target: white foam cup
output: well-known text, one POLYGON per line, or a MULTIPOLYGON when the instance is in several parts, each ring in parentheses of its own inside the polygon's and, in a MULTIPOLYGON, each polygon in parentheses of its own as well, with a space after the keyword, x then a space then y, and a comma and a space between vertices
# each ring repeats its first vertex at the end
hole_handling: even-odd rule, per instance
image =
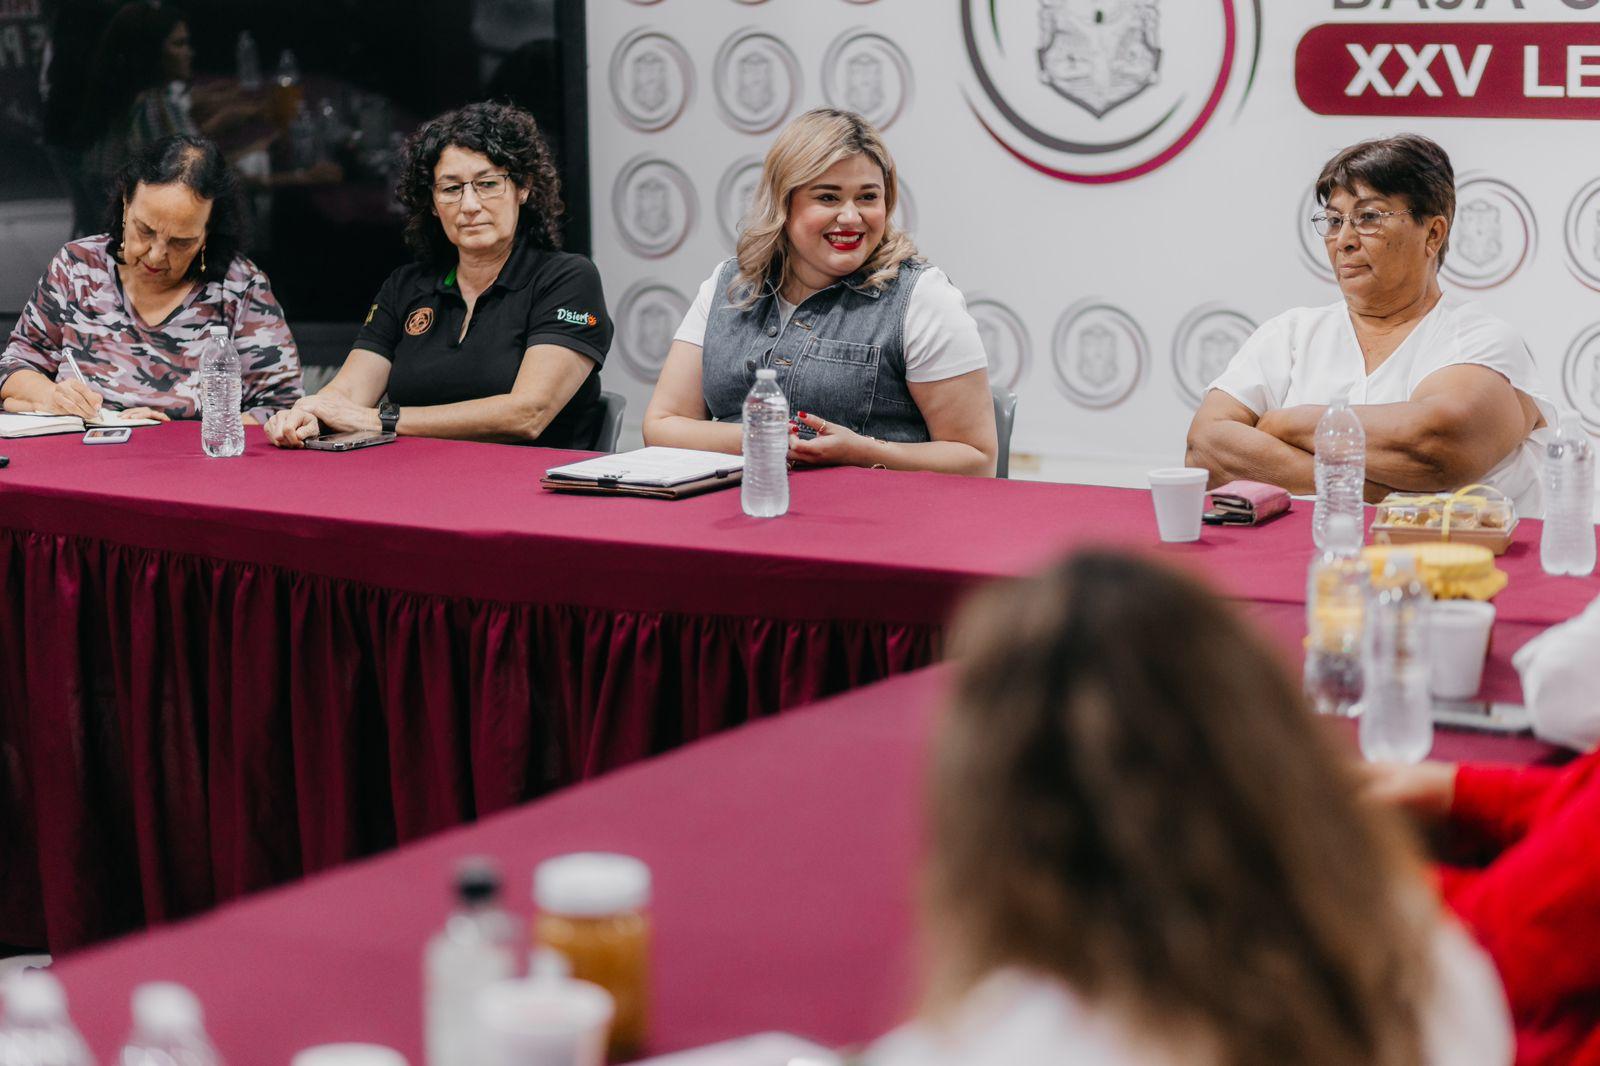
POLYGON ((1201 468, 1164 468, 1150 471, 1148 475, 1160 538, 1164 542, 1190 542, 1199 540, 1209 471, 1201 468))
POLYGON ((483 989, 476 998, 483 1066, 604 1066, 610 1025, 616 1008, 609 992, 590 982, 564 978, 499 981, 483 989))
POLYGON ((1490 637, 1496 612, 1491 603, 1466 600, 1443 600, 1433 602, 1429 613, 1430 643, 1430 686, 1433 696, 1444 699, 1465 700, 1476 696, 1480 687, 1490 637))

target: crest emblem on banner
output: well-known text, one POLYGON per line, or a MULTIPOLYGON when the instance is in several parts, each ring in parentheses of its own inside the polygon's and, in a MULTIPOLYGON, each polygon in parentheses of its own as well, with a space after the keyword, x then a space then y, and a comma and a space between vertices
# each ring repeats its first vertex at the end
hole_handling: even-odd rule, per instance
POLYGON ((669 202, 671 190, 667 183, 659 177, 648 177, 634 187, 634 222, 639 231, 652 238, 658 238, 668 230, 672 223, 669 202))
POLYGON ((763 54, 751 53, 741 57, 737 64, 736 97, 741 107, 753 112, 764 111, 770 107, 776 95, 774 84, 773 64, 771 58, 763 54))
POLYGON ((1102 389, 1116 379, 1118 370, 1118 347, 1115 335, 1103 325, 1092 325, 1082 331, 1078 338, 1078 371, 1082 378, 1093 389, 1102 389))
POLYGON ((1563 227, 1563 235, 1567 266, 1572 275, 1589 288, 1600 291, 1600 177, 1587 182, 1577 193, 1568 208, 1563 227))
POLYGON ((645 132, 661 130, 673 124, 686 108, 694 81, 693 65, 684 49, 671 37, 651 29, 641 29, 627 36, 614 51, 610 63, 609 80, 613 101, 624 122, 634 129, 645 132))
POLYGON ((1011 158, 1060 181, 1099 184, 1129 180, 1167 165, 1188 149, 1221 112, 1236 113, 1254 87, 1262 53, 1261 0, 959 0, 969 72, 962 92, 977 123, 1011 158))
POLYGON ((1040 43, 1037 56, 1040 79, 1062 96, 1100 118, 1145 91, 1157 81, 1161 61, 1159 0, 1039 0, 1040 43))
POLYGON ((1600 323, 1594 323, 1577 336, 1569 348, 1564 359, 1562 374, 1564 390, 1568 402, 1581 416, 1590 434, 1600 435, 1600 323))
POLYGON ((1241 312, 1221 304, 1209 303, 1195 308, 1185 315, 1174 334, 1171 356, 1173 369, 1179 393, 1191 407, 1198 407, 1211 383, 1224 372, 1241 346, 1256 329, 1256 323, 1241 312))
POLYGON ((868 54, 858 54, 847 61, 845 77, 845 99, 850 109, 862 113, 874 111, 881 107, 885 96, 883 62, 875 56, 868 54))
POLYGON ((912 70, 909 60, 896 44, 885 36, 858 27, 846 31, 831 43, 824 56, 822 68, 822 86, 825 99, 832 106, 854 110, 882 130, 894 122, 912 96, 912 70))
POLYGON ((786 44, 768 32, 752 29, 737 31, 721 45, 714 62, 714 88, 720 114, 734 129, 748 133, 764 133, 780 125, 792 111, 799 97, 801 86, 801 72, 798 60, 786 44))
POLYGON ((1011 308, 996 300, 980 297, 968 301, 967 308, 976 323, 981 342, 987 355, 991 382, 1015 391, 1032 362, 1031 340, 1020 318, 1011 308))
POLYGON ((1499 256, 1503 248, 1501 216, 1499 209, 1488 201, 1480 199, 1463 205, 1457 215, 1456 226, 1457 233, 1456 250, 1470 262, 1479 267, 1485 266, 1499 256))
POLYGON ((1450 247, 1440 274, 1459 287, 1481 290, 1497 287, 1511 279, 1533 256, 1537 247, 1538 225, 1531 203, 1516 187, 1499 178, 1470 173, 1459 176, 1457 184, 1458 210, 1450 233, 1450 247))
POLYGON ((1051 353, 1059 384, 1069 399, 1081 406, 1092 408, 1108 408, 1122 403, 1143 379, 1149 356, 1149 346, 1142 329, 1125 311, 1090 298, 1075 304, 1062 315, 1055 328, 1051 353))
POLYGON ((695 217, 697 194, 687 175, 672 163, 653 157, 638 157, 627 164, 618 176, 612 194, 613 217, 622 240, 634 253, 651 258, 667 255, 681 244, 692 228, 695 217))
POLYGON ((760 156, 748 156, 735 161, 725 173, 719 183, 716 198, 716 214, 720 229, 730 244, 736 244, 744 220, 750 210, 759 185, 763 164, 760 156))
POLYGON ((636 55, 632 62, 632 95, 634 103, 643 111, 657 111, 664 105, 668 95, 665 59, 657 52, 647 51, 636 55))
POLYGON ((617 351, 625 368, 640 381, 654 383, 666 358, 674 333, 688 310, 690 302, 679 291, 659 281, 645 280, 627 290, 617 305, 617 351))

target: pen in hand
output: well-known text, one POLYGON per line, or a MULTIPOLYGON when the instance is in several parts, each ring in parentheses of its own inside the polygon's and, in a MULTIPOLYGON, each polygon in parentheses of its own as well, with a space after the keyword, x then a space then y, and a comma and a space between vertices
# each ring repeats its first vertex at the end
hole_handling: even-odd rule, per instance
POLYGON ((82 398, 81 402, 88 408, 85 418, 92 417, 100 399, 99 395, 93 393, 93 389, 82 372, 70 349, 63 347, 62 355, 68 368, 73 376, 91 395, 82 398))
POLYGON ((62 352, 67 364, 73 375, 79 382, 87 387, 89 384, 78 365, 70 349, 64 348, 62 352))

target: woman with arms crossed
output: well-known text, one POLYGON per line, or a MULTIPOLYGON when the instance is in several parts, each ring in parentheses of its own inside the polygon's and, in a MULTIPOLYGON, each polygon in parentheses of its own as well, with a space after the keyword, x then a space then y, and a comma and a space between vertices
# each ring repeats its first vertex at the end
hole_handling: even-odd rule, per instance
POLYGON ((874 466, 990 476, 995 472, 997 445, 986 355, 962 295, 942 272, 920 258, 912 241, 891 222, 898 194, 896 169, 877 132, 856 114, 818 108, 794 120, 769 151, 751 214, 740 235, 737 257, 720 264, 703 286, 675 337, 644 418, 645 443, 737 453, 741 450, 742 404, 759 368, 774 368, 800 431, 791 437, 790 459, 802 464, 874 466))
POLYGON ((1437 144, 1417 135, 1404 135, 1348 147, 1325 165, 1315 188, 1325 210, 1314 218, 1344 298, 1326 307, 1293 309, 1269 321, 1251 336, 1208 392, 1188 431, 1188 465, 1209 468, 1213 487, 1238 477, 1270 482, 1300 494, 1314 491, 1314 433, 1325 406, 1347 391, 1366 432, 1367 499, 1376 500, 1392 490, 1439 492, 1481 482, 1501 489, 1525 515, 1540 512, 1536 428, 1555 422, 1555 407, 1541 394, 1538 374, 1526 345, 1511 325, 1440 289, 1438 274, 1448 248, 1456 195, 1451 160, 1437 144))
POLYGON ((599 372, 613 336, 598 273, 589 259, 559 251, 559 180, 535 121, 525 111, 506 105, 480 102, 425 124, 407 144, 399 195, 409 212, 405 235, 420 261, 397 270, 384 284, 343 366, 327 386, 267 423, 272 443, 292 449, 325 431, 390 430, 398 434, 574 448, 594 447, 602 418, 599 372))

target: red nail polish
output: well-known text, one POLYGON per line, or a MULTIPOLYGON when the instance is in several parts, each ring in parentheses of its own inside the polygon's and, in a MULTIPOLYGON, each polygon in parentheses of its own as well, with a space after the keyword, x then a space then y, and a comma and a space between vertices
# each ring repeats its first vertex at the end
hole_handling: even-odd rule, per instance
POLYGON ((801 411, 797 413, 797 418, 801 419, 805 419, 807 416, 807 412, 801 411))

